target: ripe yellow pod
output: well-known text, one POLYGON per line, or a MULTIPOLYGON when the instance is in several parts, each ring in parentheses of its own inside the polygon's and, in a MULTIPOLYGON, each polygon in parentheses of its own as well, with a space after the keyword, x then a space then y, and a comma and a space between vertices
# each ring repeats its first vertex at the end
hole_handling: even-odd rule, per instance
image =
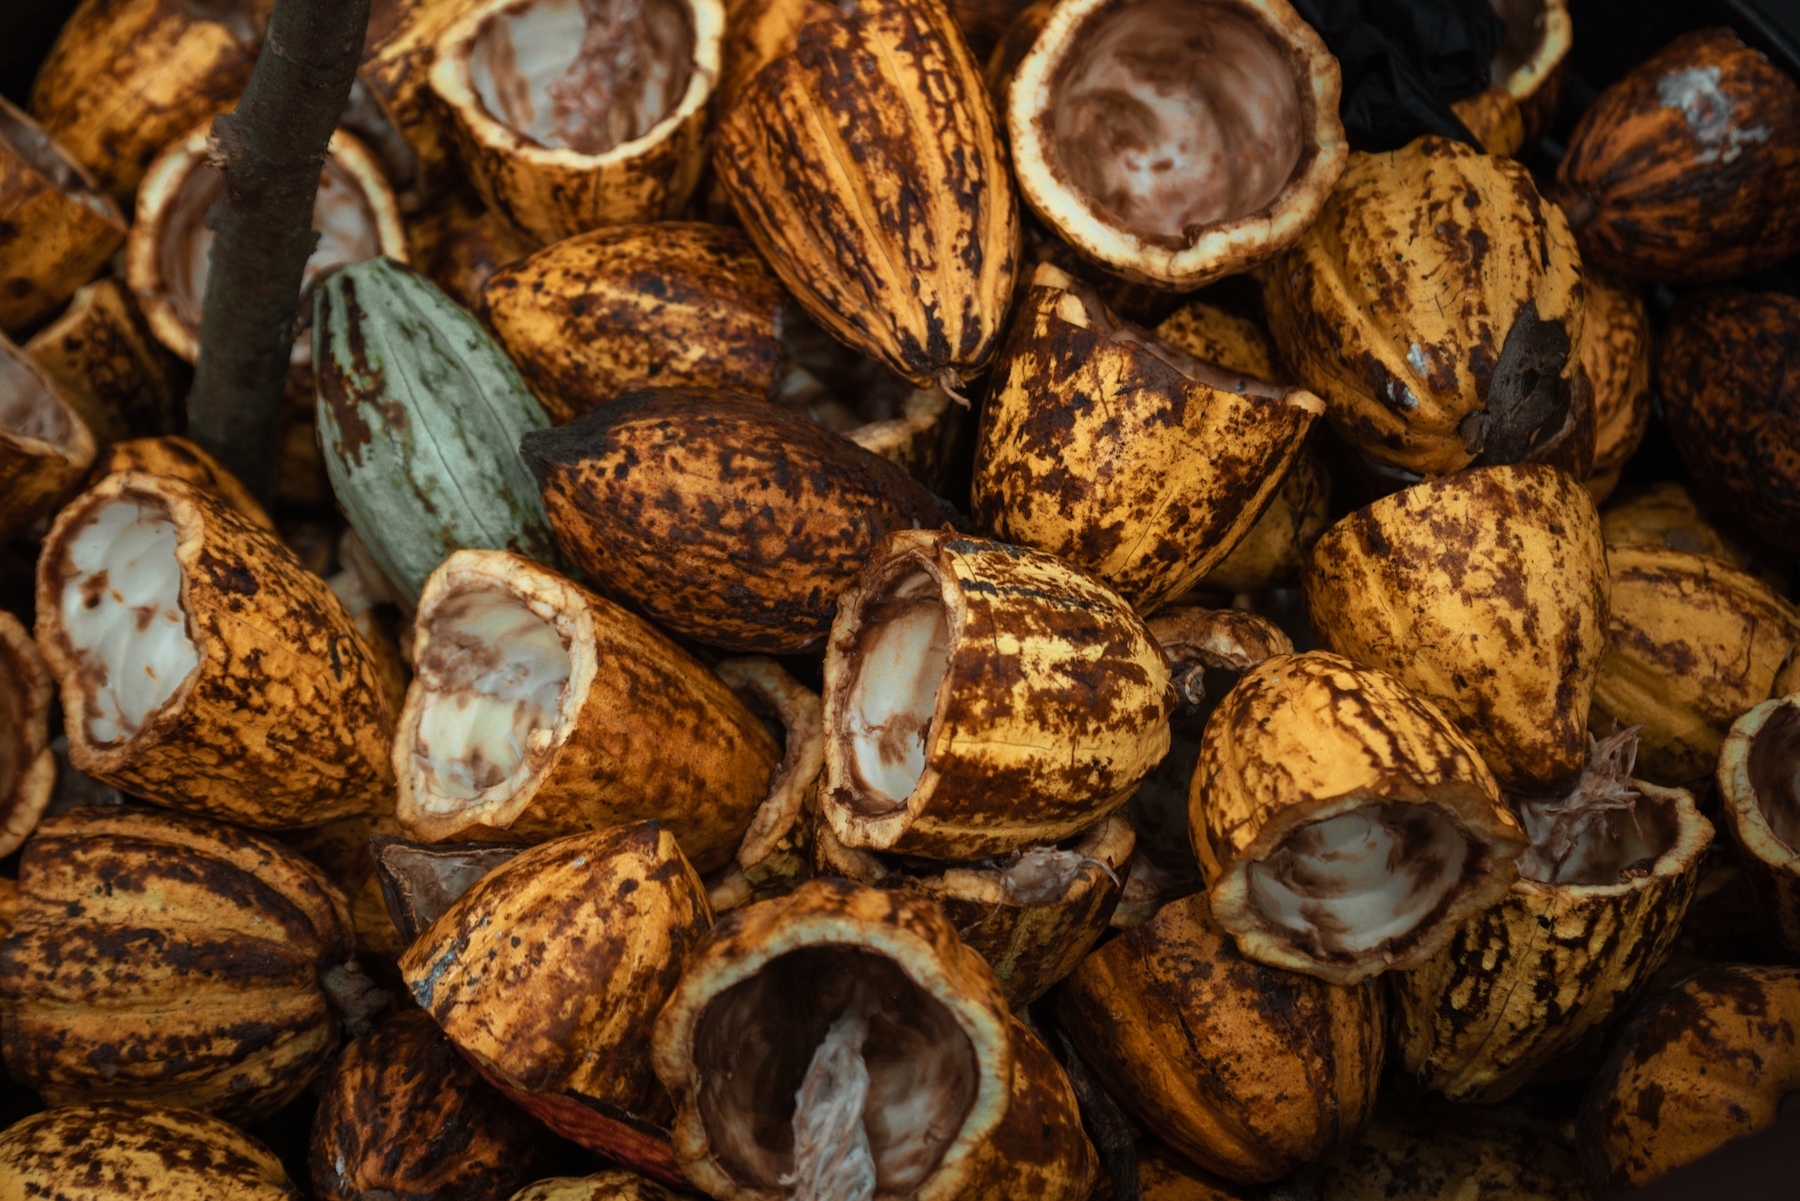
POLYGON ((214 494, 245 520, 271 534, 277 534, 276 526, 262 506, 237 477, 200 446, 185 438, 171 435, 133 439, 111 443, 99 454, 92 469, 92 478, 98 480, 114 474, 134 471, 178 479, 214 494))
POLYGON ((1592 270, 1585 272, 1586 310, 1578 353, 1594 392, 1596 443, 1592 472, 1585 481, 1597 504, 1604 502, 1616 486, 1622 468, 1638 448, 1648 424, 1651 405, 1651 335, 1647 308, 1637 286, 1592 270))
POLYGON ((33 1201, 47 1196, 69 1201, 203 1201, 229 1196, 236 1201, 298 1201, 302 1194, 289 1180, 279 1159, 261 1143, 230 1124, 192 1111, 136 1102, 109 1102, 59 1107, 35 1114, 0 1132, 0 1201, 33 1201))

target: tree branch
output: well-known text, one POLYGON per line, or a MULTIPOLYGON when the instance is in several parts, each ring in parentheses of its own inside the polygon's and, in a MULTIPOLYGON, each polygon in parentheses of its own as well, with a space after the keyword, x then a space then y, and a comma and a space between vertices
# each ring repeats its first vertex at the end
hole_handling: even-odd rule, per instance
POLYGON ((189 436, 229 467, 267 504, 273 491, 280 414, 305 263, 317 242, 311 215, 329 140, 347 100, 360 58, 371 0, 276 0, 264 46, 236 111, 214 118, 211 153, 223 176, 223 189, 206 222, 216 232, 204 300, 195 383, 188 399, 189 436))

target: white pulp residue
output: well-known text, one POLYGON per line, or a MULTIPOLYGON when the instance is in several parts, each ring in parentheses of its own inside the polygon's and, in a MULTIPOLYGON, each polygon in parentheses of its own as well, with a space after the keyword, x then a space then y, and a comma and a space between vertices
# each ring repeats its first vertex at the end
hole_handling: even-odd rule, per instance
POLYGON ((781 1178, 782 1185, 792 1187, 792 1201, 867 1201, 874 1196, 877 1182, 875 1162, 862 1114, 870 1092, 870 1077, 862 1051, 869 1032, 869 1016, 877 1007, 866 985, 858 981, 850 1003, 836 1019, 814 1053, 795 1100, 794 1133, 794 1172, 781 1178))

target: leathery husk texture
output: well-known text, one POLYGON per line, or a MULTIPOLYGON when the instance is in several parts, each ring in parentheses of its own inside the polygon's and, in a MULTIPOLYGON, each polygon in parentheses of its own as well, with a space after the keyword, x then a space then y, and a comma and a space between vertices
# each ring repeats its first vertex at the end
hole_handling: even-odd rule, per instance
POLYGON ((32 832, 51 799, 56 779, 55 755, 48 747, 50 710, 55 696, 50 669, 25 629, 14 615, 0 610, 0 857, 12 854, 32 832))
POLYGON ((13 343, 0 334, 0 539, 8 540, 24 533, 75 489, 94 459, 97 447, 91 431, 47 375, 13 343))
POLYGON ((36 638, 61 687, 72 765, 88 774, 172 807, 266 828, 308 826, 375 809, 395 784, 391 766, 392 721, 377 672, 351 619, 328 587, 271 534, 251 524, 212 493, 169 477, 129 471, 104 479, 61 512, 38 561, 36 638))
POLYGON ((1149 632, 1114 591, 1048 555, 948 531, 902 530, 877 545, 858 582, 842 596, 827 651, 824 681, 826 756, 820 806, 837 839, 848 847, 956 860, 978 859, 1067 838, 1116 810, 1168 750, 1168 716, 1174 703, 1168 667, 1149 632))
POLYGON ((1527 1102, 1496 1106, 1450 1106, 1433 1097, 1414 1099, 1384 1096, 1373 1121, 1357 1143, 1329 1160, 1311 1178, 1319 1201, 1546 1201, 1593 1201, 1582 1175, 1568 1131, 1527 1102))
POLYGON ((1739 853, 1737 862, 1755 895, 1759 907, 1781 943, 1791 954, 1800 955, 1800 692, 1758 704, 1735 722, 1721 749, 1716 778, 1725 824, 1739 853))
POLYGON ((184 417, 189 368, 157 339, 123 279, 109 275, 77 290, 60 316, 34 333, 24 349, 90 429, 99 444, 158 434, 180 427, 184 417))

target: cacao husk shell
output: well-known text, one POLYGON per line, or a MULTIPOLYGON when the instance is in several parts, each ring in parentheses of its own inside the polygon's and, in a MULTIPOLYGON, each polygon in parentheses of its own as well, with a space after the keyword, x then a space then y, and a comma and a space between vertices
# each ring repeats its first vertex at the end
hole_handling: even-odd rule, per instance
POLYGON ((1525 142, 1525 130, 1523 117, 1517 102, 1503 85, 1496 82, 1481 92, 1455 101, 1449 106, 1477 141, 1485 152, 1491 155, 1515 157, 1525 142))
POLYGON ((1257 593, 1298 583, 1318 539, 1328 527, 1333 481, 1325 458, 1313 440, 1303 444, 1263 513, 1225 557, 1199 581, 1195 588, 1205 592, 1233 594, 1257 593))
POLYGON ((676 1195, 655 1182, 629 1172, 608 1171, 585 1177, 560 1177, 541 1180, 513 1194, 509 1201, 677 1201, 676 1195))
POLYGON ((435 100, 428 84, 438 38, 468 7, 466 0, 373 0, 362 49, 362 54, 346 122, 376 147, 405 210, 414 212, 455 184, 456 168, 445 114, 435 100), (358 100, 368 107, 359 113, 358 100))
POLYGON ((489 843, 418 843, 393 834, 375 833, 368 838, 368 849, 375 863, 375 873, 391 924, 399 935, 402 949, 411 944, 456 901, 486 874, 515 857, 526 848, 521 845, 489 843))
POLYGON ((107 277, 77 290, 62 315, 32 336, 24 349, 86 423, 100 444, 169 433, 184 426, 188 368, 156 339, 127 285, 116 277, 107 277))
POLYGON ((56 758, 48 746, 49 717, 54 691, 50 670, 25 628, 11 613, 0 611, 0 858, 12 854, 32 832, 51 800, 56 778, 56 758))
POLYGON ((9 540, 26 532, 74 491, 94 459, 97 447, 93 434, 53 381, 16 345, 0 334, 0 540, 9 540))
POLYGON ((1585 482, 1596 503, 1603 503, 1616 486, 1623 467, 1639 447, 1649 422, 1651 403, 1651 335, 1647 309, 1637 286, 1588 270, 1585 280, 1586 310, 1578 353, 1594 393, 1596 440, 1593 467, 1585 482))
MULTIPOLYGON (((1572 40, 1572 22, 1566 0, 1502 0, 1495 7, 1507 25, 1507 34, 1490 68, 1491 75, 1505 88, 1520 110, 1522 125, 1522 145, 1534 145, 1556 116, 1572 40)), ((1510 151, 1489 149, 1489 153, 1511 154, 1510 151)))
POLYGON ((817 791, 825 757, 822 706, 819 696, 793 678, 774 659, 759 656, 724 659, 714 666, 714 673, 757 713, 772 713, 783 729, 783 756, 770 775, 767 791, 726 870, 709 884, 709 900, 716 915, 746 902, 785 894, 812 875, 812 852, 818 808, 817 791))
POLYGON ((1444 1106, 1440 1101, 1383 1097, 1380 1109, 1359 1142, 1323 1165, 1312 1179, 1319 1201, 1552 1201, 1591 1201, 1569 1137, 1562 1127, 1528 1106, 1444 1106))
POLYGON ((1800 758, 1800 693, 1767 700, 1749 710, 1735 722, 1721 749, 1716 778, 1723 817, 1737 851, 1737 861, 1765 919, 1783 947, 1792 955, 1800 955, 1800 795, 1796 795, 1795 768, 1800 758))
POLYGON ((91 470, 91 478, 96 482, 114 474, 141 472, 180 480, 214 495, 245 520, 272 535, 279 535, 275 524, 263 507, 237 477, 207 451, 188 439, 173 435, 141 438, 111 443, 98 454, 91 470))

